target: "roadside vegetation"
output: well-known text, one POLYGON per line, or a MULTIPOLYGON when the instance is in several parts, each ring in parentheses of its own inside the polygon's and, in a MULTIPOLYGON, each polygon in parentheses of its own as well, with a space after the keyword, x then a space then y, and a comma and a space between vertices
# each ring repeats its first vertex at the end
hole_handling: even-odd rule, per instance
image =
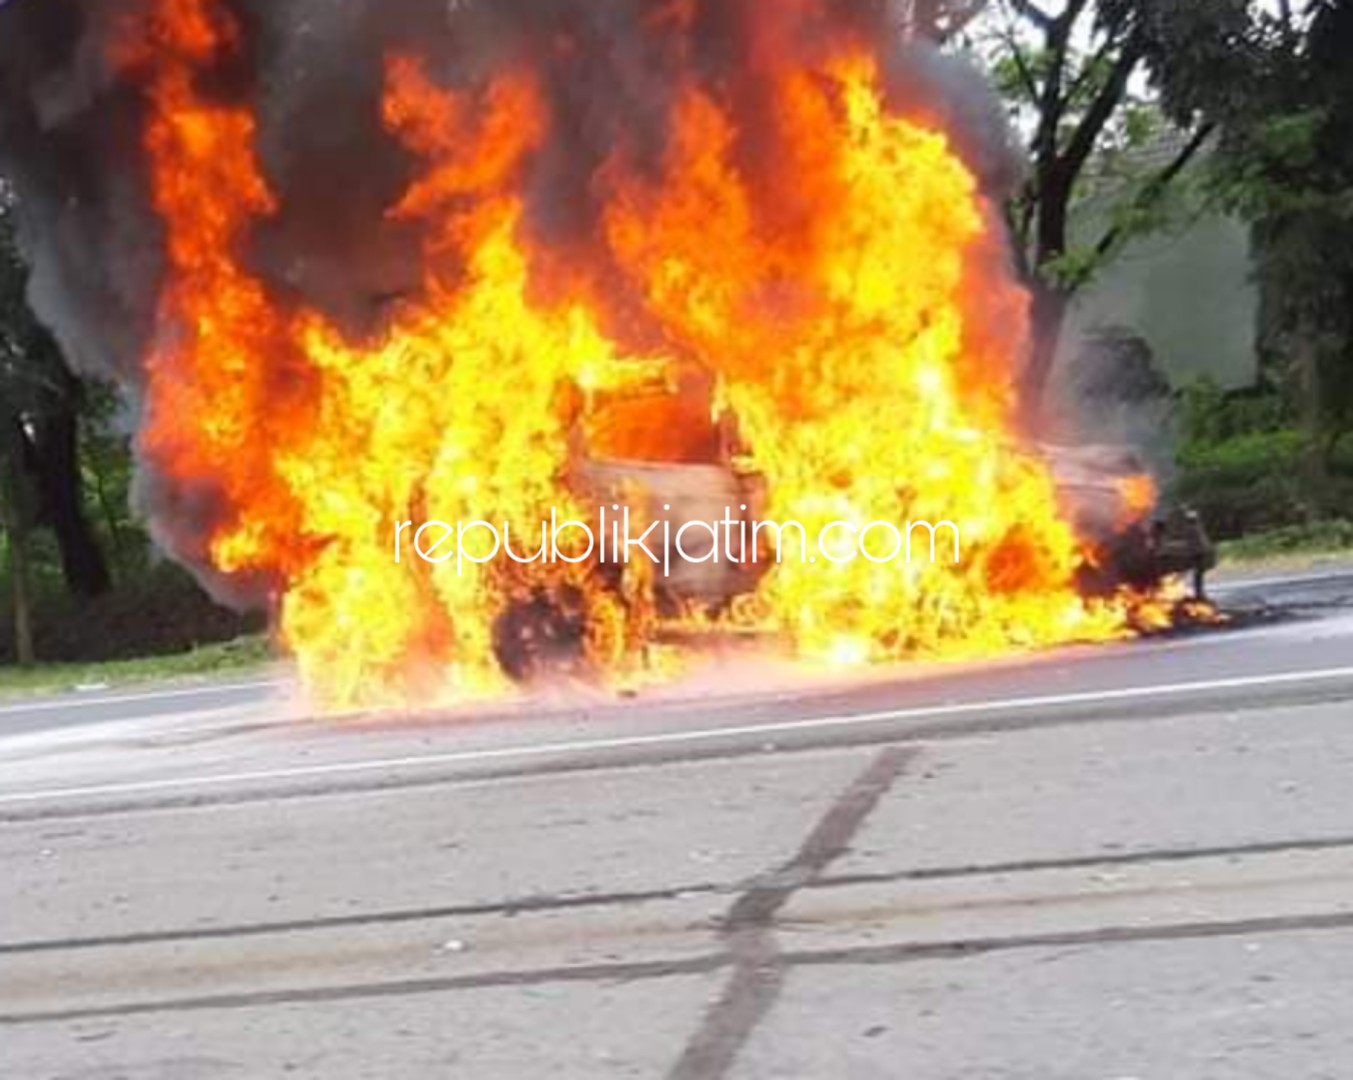
POLYGON ((1229 394, 1206 382, 1185 392, 1179 409, 1177 467, 1171 496, 1201 512, 1226 562, 1279 561, 1343 554, 1353 559, 1353 436, 1326 439, 1313 468, 1311 441, 1300 425, 1295 403, 1275 386, 1229 394))
POLYGON ((33 533, 29 546, 30 575, 25 589, 33 662, 20 664, 14 598, 13 550, 8 539, 0 539, 0 595, 8 601, 0 611, 0 698, 17 692, 124 684, 241 671, 266 665, 273 657, 262 616, 234 613, 215 604, 182 569, 153 557, 148 539, 127 520, 118 524, 119 540, 115 548, 106 522, 93 519, 92 530, 97 542, 109 546, 110 587, 95 597, 73 595, 61 574, 58 545, 40 530, 33 533))
POLYGON ((264 672, 273 658, 271 648, 265 636, 257 635, 220 644, 197 647, 185 652, 131 660, 81 664, 45 663, 28 667, 0 666, 0 700, 37 694, 129 688, 144 684, 186 681, 208 676, 238 675, 243 678, 264 672))
POLYGON ((60 686, 201 673, 259 663, 266 655, 263 617, 230 612, 213 602, 186 572, 159 557, 132 508, 133 461, 128 406, 111 388, 77 378, 67 367, 60 349, 26 302, 27 271, 15 237, 13 198, 0 182, 0 694, 21 687, 60 686))
POLYGON ((1294 526, 1221 543, 1219 547, 1222 567, 1258 565, 1287 566, 1308 566, 1326 562, 1353 562, 1353 521, 1333 520, 1306 526, 1294 526))

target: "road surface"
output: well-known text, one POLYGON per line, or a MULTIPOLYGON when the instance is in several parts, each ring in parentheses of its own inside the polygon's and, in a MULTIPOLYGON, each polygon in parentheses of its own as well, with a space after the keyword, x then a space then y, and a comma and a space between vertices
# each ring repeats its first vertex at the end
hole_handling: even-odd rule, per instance
POLYGON ((621 703, 588 693, 446 713, 316 722, 286 684, 272 681, 66 698, 0 708, 0 1078, 179 1080, 270 1077, 853 1078, 1075 1080, 1283 1080, 1353 1076, 1353 574, 1231 582, 1221 595, 1236 621, 1222 631, 968 667, 881 674, 846 683, 737 658, 695 683, 621 703))

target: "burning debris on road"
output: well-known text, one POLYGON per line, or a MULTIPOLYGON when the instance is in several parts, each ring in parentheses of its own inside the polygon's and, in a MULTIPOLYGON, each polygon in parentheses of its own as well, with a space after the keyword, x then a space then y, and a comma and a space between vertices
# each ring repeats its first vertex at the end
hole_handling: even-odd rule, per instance
POLYGON ((3 18, 4 140, 25 202, 36 302, 80 367, 120 378, 140 404, 141 497, 161 543, 234 603, 271 605, 282 638, 317 694, 335 703, 385 703, 529 675, 542 663, 623 677, 657 666, 664 625, 701 623, 766 632, 799 657, 857 661, 982 655, 1129 634, 1159 573, 1120 574, 1109 562, 1116 537, 1148 532, 1155 491, 1143 477, 1109 474, 1110 504, 1087 527, 1055 460, 1018 432, 1012 391, 1026 344, 1026 296, 1012 278, 996 205, 1014 170, 998 116, 967 72, 904 40, 884 0, 507 0, 459 4, 240 0, 49 0, 10 7, 3 18), (761 514, 818 532, 832 522, 958 522, 966 547, 959 567, 793 564, 734 582, 695 581, 679 596, 640 570, 495 562, 468 574, 390 559, 391 524, 402 519, 507 522, 527 534, 554 509, 587 520, 599 501, 671 499, 693 520, 754 499, 761 514))

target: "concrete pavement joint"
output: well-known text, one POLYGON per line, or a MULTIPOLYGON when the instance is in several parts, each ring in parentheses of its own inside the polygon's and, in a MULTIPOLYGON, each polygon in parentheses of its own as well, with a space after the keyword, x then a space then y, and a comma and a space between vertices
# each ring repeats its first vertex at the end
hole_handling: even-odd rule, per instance
POLYGON ((630 963, 609 963, 413 980, 214 995, 167 1001, 149 1001, 111 1006, 0 1015, 0 1028, 16 1026, 124 1018, 149 1015, 247 1009, 424 995, 462 991, 524 987, 552 984, 624 983, 711 973, 727 967, 731 961, 725 953, 713 953, 686 959, 630 963))
MULTIPOLYGON (((586 965, 434 979, 255 992, 45 1012, 0 1014, 0 1028, 154 1015, 311 1004, 553 984, 626 983, 719 972, 737 962, 728 952, 720 952, 679 960, 586 965)), ((1024 950, 1096 947, 1194 940, 1353 930, 1353 911, 1318 915, 1278 917, 1243 921, 1103 928, 1089 931, 880 946, 856 946, 833 950, 811 950, 781 953, 775 959, 781 970, 836 966, 879 966, 928 961, 961 961, 990 954, 1024 950)))
POLYGON ((1153 849, 1116 853, 1099 853, 1076 857, 1037 859, 991 864, 921 868, 890 872, 861 873, 820 878, 811 885, 813 889, 833 889, 896 883, 956 880, 973 877, 1007 876, 1052 871, 1103 869, 1169 863, 1334 851, 1353 847, 1353 837, 1332 837, 1304 840, 1274 841, 1229 846, 1153 849))
MULTIPOLYGON (((491 903, 385 911, 332 917, 79 938, 41 940, 0 943, 0 956, 10 956, 252 938, 464 918, 499 916, 507 918, 564 911, 617 908, 736 893, 736 886, 705 882, 652 890, 557 896, 539 895, 491 903)), ((1353 847, 1353 837, 1333 837, 1320 839, 1264 842, 1253 844, 1199 848, 1148 849, 1131 852, 989 864, 923 868, 893 872, 824 876, 802 881, 801 890, 813 892, 906 882, 947 881, 1063 870, 1076 870, 1341 850, 1353 847)))
POLYGON ((501 902, 401 910, 228 926, 161 931, 95 937, 0 943, 0 956, 10 956, 244 939, 286 934, 319 933, 328 931, 460 919, 492 917, 514 918, 527 915, 596 909, 615 909, 733 892, 733 887, 708 884, 700 884, 643 891, 603 893, 572 896, 535 896, 501 902))
POLYGON ((1231 922, 1220 921, 1156 925, 1110 927, 1080 931, 955 940, 921 944, 909 943, 875 946, 855 946, 833 950, 809 950, 786 953, 782 959, 787 967, 841 966, 882 966, 931 960, 959 960, 1012 951, 1061 948, 1093 947, 1309 932, 1331 932, 1353 929, 1353 910, 1311 915, 1263 917, 1231 922))

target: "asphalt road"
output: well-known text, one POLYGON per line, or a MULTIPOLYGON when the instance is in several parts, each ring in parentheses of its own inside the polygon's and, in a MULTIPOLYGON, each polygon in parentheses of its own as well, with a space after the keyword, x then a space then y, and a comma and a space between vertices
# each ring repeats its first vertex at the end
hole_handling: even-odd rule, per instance
POLYGON ((881 674, 848 684, 740 656, 686 685, 621 703, 581 691, 480 709, 315 722, 284 682, 207 686, 133 695, 85 695, 0 711, 0 1079, 603 1077, 968 1080, 1285 1080, 1353 1076, 1353 574, 1312 577, 1232 581, 1219 594, 1236 619, 1223 630, 989 665, 881 674))

